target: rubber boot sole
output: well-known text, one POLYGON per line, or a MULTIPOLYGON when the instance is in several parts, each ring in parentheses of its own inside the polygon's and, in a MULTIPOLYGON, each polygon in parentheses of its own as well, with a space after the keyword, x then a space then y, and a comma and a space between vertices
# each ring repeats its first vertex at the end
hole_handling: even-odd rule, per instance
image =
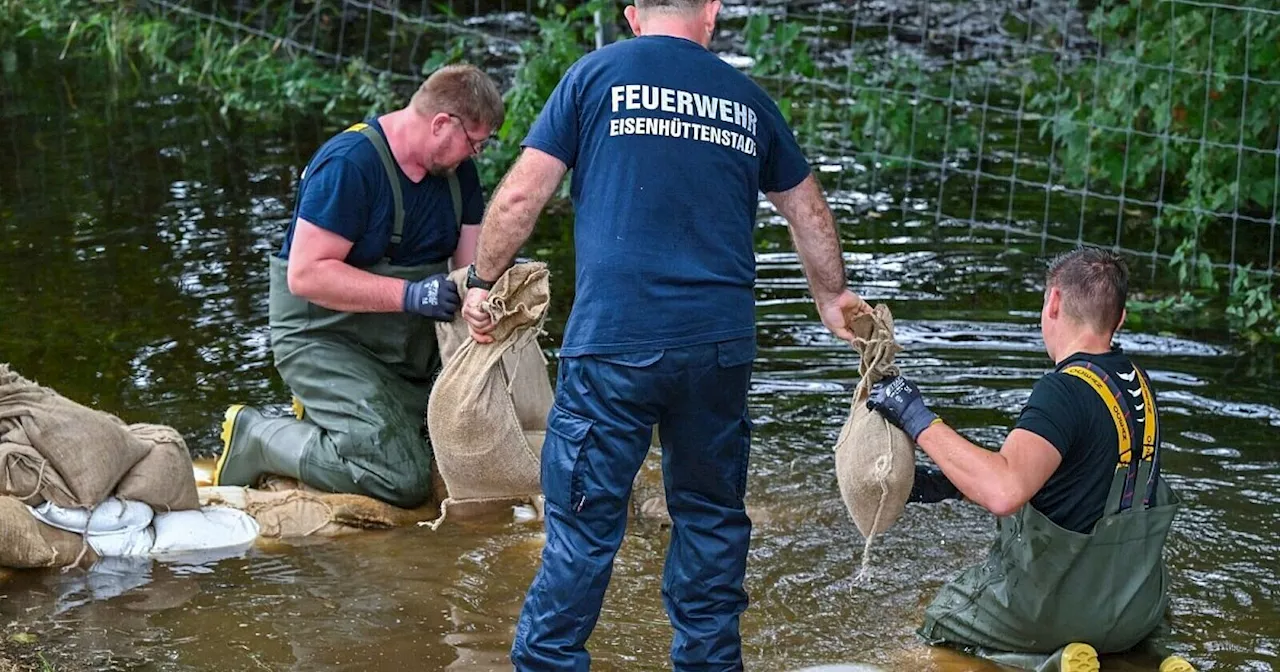
POLYGON ((1060 666, 1060 672, 1099 672, 1100 666, 1096 650, 1088 644, 1079 642, 1067 645, 1061 653, 1060 666))
POLYGON ((1169 656, 1162 661, 1158 672, 1195 672, 1195 668, 1186 660, 1178 656, 1169 656))
POLYGON ((234 432, 235 421, 246 405, 240 404, 230 406, 225 412, 222 424, 221 438, 223 449, 216 462, 212 478, 213 486, 222 486, 222 477, 226 462, 230 454, 231 439, 234 432))

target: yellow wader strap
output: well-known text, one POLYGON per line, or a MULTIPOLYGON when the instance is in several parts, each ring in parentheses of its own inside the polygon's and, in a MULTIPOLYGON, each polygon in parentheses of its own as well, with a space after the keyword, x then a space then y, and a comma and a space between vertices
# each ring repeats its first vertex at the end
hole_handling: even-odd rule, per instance
POLYGON ((1078 378, 1086 382, 1099 396, 1107 406, 1116 429, 1118 438, 1118 457, 1117 470, 1129 466, 1133 458, 1134 439, 1131 429, 1129 410, 1120 390, 1114 389, 1114 383, 1107 378, 1103 378, 1106 374, 1099 375, 1091 365, 1073 365, 1063 370, 1062 373, 1078 378))
POLYGON ((392 233, 384 255, 384 261, 389 263, 391 258, 402 239, 404 226, 404 216, 403 198, 397 168, 389 147, 380 133, 370 125, 362 122, 351 125, 345 132, 357 132, 366 137, 373 145, 380 157, 387 175, 392 190, 394 203, 394 221, 392 233))
POLYGON ((1155 503, 1156 495, 1156 488, 1159 476, 1160 464, 1159 460, 1161 443, 1159 414, 1146 372, 1135 366, 1141 388, 1144 405, 1144 431, 1142 461, 1150 461, 1151 467, 1150 474, 1147 481, 1144 497, 1144 506, 1149 508, 1155 503))
POLYGON ((1150 507, 1154 494, 1158 471, 1156 460, 1159 443, 1158 415, 1155 409, 1154 400, 1144 373, 1135 368, 1143 402, 1139 409, 1144 411, 1142 435, 1138 436, 1134 429, 1134 417, 1124 396, 1125 392, 1119 388, 1106 372, 1088 362, 1067 367, 1061 372, 1085 381, 1099 396, 1107 407, 1117 431, 1119 456, 1116 471, 1127 467, 1124 486, 1118 497, 1117 507, 1120 512, 1131 507, 1139 472, 1143 466, 1149 467, 1149 472, 1143 504, 1150 507))

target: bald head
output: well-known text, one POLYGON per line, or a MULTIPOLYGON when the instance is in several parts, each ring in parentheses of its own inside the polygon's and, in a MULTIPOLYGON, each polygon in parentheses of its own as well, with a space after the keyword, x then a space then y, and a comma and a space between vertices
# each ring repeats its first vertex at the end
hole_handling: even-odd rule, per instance
POLYGON ((634 0, 634 5, 625 8, 624 13, 631 28, 636 35, 662 35, 689 39, 705 47, 709 45, 721 4, 720 0, 634 0))
POLYGON ((712 0, 635 0, 635 5, 637 9, 643 12, 656 11, 694 14, 699 12, 712 2, 712 0))

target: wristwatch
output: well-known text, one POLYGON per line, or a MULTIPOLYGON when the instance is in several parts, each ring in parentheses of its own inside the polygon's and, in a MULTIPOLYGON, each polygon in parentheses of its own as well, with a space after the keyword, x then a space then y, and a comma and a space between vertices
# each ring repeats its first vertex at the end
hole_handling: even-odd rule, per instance
POLYGON ((466 280, 467 288, 478 288, 486 291, 490 290, 494 286, 495 282, 489 282, 482 279, 477 275, 475 265, 473 262, 468 268, 466 280))

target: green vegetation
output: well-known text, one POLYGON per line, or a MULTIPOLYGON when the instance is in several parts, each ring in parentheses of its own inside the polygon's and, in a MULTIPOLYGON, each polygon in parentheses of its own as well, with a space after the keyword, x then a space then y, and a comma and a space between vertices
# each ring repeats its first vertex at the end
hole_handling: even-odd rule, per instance
POLYGON ((289 113, 359 114, 391 105, 394 95, 388 76, 372 74, 358 59, 341 68, 330 67, 309 56, 296 54, 282 58, 288 52, 278 44, 248 34, 237 38, 212 22, 202 26, 176 22, 140 11, 131 3, 104 3, 81 0, 0 0, 0 50, 11 55, 16 42, 33 39, 59 43, 63 58, 93 58, 104 63, 116 87, 127 90, 145 82, 144 77, 159 73, 215 101, 224 118, 278 119, 289 113))
MULTIPOLYGON (((1216 228, 1230 226, 1209 212, 1235 212, 1264 221, 1276 213, 1278 136, 1280 132, 1280 59, 1280 15, 1177 4, 1164 0, 1103 0, 1089 16, 1089 30, 1107 49, 1104 61, 1087 60, 1069 72, 1061 91, 1048 87, 1031 101, 1031 107, 1046 114, 1041 130, 1058 144, 1058 156, 1069 184, 1103 186, 1169 204, 1153 223, 1178 243, 1170 262, 1185 292, 1171 302, 1155 302, 1157 310, 1195 304, 1219 293, 1223 273, 1201 243, 1216 228)), ((1227 315, 1233 328, 1250 340, 1280 338, 1280 314, 1275 310, 1274 289, 1267 269, 1239 266, 1228 288, 1227 315)), ((1049 82, 1056 65, 1045 59, 1036 64, 1043 81, 1049 82)))
POLYGON ((609 0, 593 0, 570 9, 563 3, 539 0, 540 8, 548 15, 537 18, 539 30, 536 39, 524 42, 520 49, 520 61, 514 78, 505 94, 506 118, 503 127, 498 131, 496 145, 479 158, 481 177, 485 184, 495 185, 518 155, 521 142, 566 70, 587 52, 584 45, 595 43, 595 28, 591 18, 595 11, 611 6, 609 0))
MULTIPOLYGON (((1099 61, 1092 46, 1073 54, 1058 48, 1065 42, 1058 26, 1025 23, 1011 14, 1002 19, 1006 35, 1024 37, 1042 48, 1032 56, 1010 62, 962 61, 940 67, 910 48, 875 51, 878 38, 867 38, 871 51, 858 50, 836 75, 815 65, 817 26, 797 18, 779 22, 762 13, 747 18, 742 29, 745 52, 754 59, 753 74, 775 84, 778 103, 806 146, 832 148, 858 156, 883 174, 910 167, 952 165, 971 170, 982 143, 996 140, 979 136, 983 103, 1014 107, 1024 100, 1028 125, 1038 123, 1041 143, 1022 142, 1021 155, 1042 161, 1053 155, 1053 167, 1023 167, 1020 178, 1165 204, 1158 215, 1126 217, 1126 227, 1159 238, 1179 288, 1172 295, 1134 302, 1134 310, 1176 316, 1223 304, 1231 328, 1249 341, 1280 339, 1280 321, 1271 269, 1265 268, 1267 224, 1276 209, 1280 110, 1280 15, 1185 4, 1165 0, 1102 0, 1088 13, 1088 34, 1104 47, 1099 61), (1239 227, 1253 227, 1249 237, 1233 243, 1244 260, 1229 276, 1223 266, 1224 241, 1208 241, 1232 227, 1214 212, 1243 214, 1239 227)), ((981 170, 1006 176, 1010 167, 987 164, 981 170)))

